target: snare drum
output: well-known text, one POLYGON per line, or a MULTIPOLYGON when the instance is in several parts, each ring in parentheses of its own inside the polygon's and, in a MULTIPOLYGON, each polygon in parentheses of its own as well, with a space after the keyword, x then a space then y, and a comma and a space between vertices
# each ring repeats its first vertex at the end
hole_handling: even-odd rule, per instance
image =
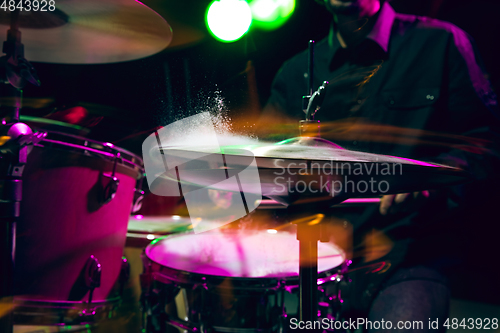
POLYGON ((128 219, 134 202, 137 182, 143 177, 143 164, 141 158, 109 143, 98 142, 74 135, 57 132, 48 132, 46 137, 32 148, 23 175, 23 196, 21 206, 21 216, 17 225, 15 281, 15 322, 20 323, 54 324, 59 323, 75 324, 95 320, 98 316, 107 317, 119 298, 118 285, 125 282, 127 268, 122 258, 126 239, 128 219))
POLYGON ((191 222, 189 218, 176 215, 158 216, 154 216, 132 215, 129 219, 126 243, 125 248, 125 256, 130 266, 130 278, 122 296, 122 300, 123 304, 118 311, 118 315, 122 318, 126 318, 125 323, 114 323, 115 328, 120 325, 121 329, 117 329, 116 332, 125 333, 135 333, 140 332, 142 327, 140 301, 141 291, 140 276, 143 272, 143 265, 141 256, 147 246, 155 239, 175 233, 188 232, 193 229, 191 227, 191 222))
MULTIPOLYGON (((296 312, 298 302, 295 302, 295 308, 285 308, 285 295, 297 289, 299 281, 299 243, 294 232, 270 230, 254 231, 247 230, 235 231, 230 229, 211 231, 199 234, 184 234, 168 236, 150 244, 145 251, 144 263, 149 279, 143 278, 143 287, 147 328, 148 332, 169 332, 168 327, 193 331, 203 331, 207 329, 217 332, 275 332, 283 327, 287 316, 296 312), (177 302, 180 295, 185 302, 177 302), (183 308, 178 304, 184 304, 183 308)), ((345 261, 345 253, 333 243, 318 243, 318 267, 319 277, 325 281, 336 280, 339 269, 345 261)))

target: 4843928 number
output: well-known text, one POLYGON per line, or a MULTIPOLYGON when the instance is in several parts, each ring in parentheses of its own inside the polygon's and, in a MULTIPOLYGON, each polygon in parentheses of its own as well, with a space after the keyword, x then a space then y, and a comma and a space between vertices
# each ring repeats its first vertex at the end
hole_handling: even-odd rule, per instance
POLYGON ((460 320, 456 318, 451 318, 453 319, 448 318, 443 325, 449 329, 459 329, 457 328, 476 330, 480 329, 483 330, 495 330, 499 328, 498 318, 479 318, 473 319, 475 318, 469 318, 460 320))
POLYGON ((0 10, 12 12, 16 10, 23 11, 55 11, 56 7, 55 6, 55 0, 4 0, 0 6, 0 10))

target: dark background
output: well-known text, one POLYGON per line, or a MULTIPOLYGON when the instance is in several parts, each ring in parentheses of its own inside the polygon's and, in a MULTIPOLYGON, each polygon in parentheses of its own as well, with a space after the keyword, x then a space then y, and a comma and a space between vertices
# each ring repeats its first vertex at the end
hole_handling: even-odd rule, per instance
MULTIPOLYGON (((227 44, 216 41, 206 33, 204 17, 209 0, 189 0, 177 1, 145 0, 144 2, 160 14, 172 25, 175 45, 154 56, 124 63, 97 65, 65 65, 34 63, 43 85, 38 88, 30 86, 25 89, 25 98, 47 98, 49 102, 41 108, 25 108, 21 113, 41 117, 53 112, 77 105, 83 105, 93 117, 103 117, 100 123, 93 127, 90 136, 99 140, 111 141, 138 154, 144 137, 154 127, 167 124, 190 113, 214 107, 214 97, 222 97, 229 113, 235 117, 258 111, 268 98, 272 79, 282 63, 296 53, 307 48, 308 40, 313 39, 318 41, 327 35, 332 16, 320 5, 313 0, 298 0, 295 13, 285 25, 274 31, 251 30, 247 36, 238 42, 227 44), (191 43, 174 36, 181 36, 185 27, 197 31, 196 35, 206 36, 191 43)), ((452 22, 468 32, 475 39, 495 91, 500 88, 500 18, 500 4, 498 0, 395 0, 390 3, 399 12, 429 16, 452 22)), ((497 241, 493 226, 484 233, 483 224, 471 221, 473 230, 478 236, 471 240, 472 247, 479 250, 472 253, 456 276, 464 275, 464 279, 456 282, 453 295, 487 302, 498 302, 497 278, 492 278, 490 268, 498 266, 491 261, 497 252, 496 245, 497 241)), ((481 216, 480 221, 488 220, 488 216, 481 216)))

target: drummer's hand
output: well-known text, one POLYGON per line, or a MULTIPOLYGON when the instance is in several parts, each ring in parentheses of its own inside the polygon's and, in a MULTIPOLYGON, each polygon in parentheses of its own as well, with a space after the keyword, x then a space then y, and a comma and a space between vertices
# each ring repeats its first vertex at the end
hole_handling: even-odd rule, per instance
POLYGON ((382 215, 386 215, 390 213, 405 213, 415 211, 419 209, 428 199, 430 195, 429 191, 422 191, 420 192, 406 193, 402 193, 394 195, 386 195, 382 197, 380 204, 379 210, 382 215))

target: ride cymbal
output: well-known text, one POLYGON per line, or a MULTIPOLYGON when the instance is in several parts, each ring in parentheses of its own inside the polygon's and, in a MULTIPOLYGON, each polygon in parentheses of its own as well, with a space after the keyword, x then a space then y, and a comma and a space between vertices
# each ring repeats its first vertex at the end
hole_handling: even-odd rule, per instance
MULTIPOLYGON (((32 9, 20 11, 18 23, 21 34, 21 41, 24 45, 25 57, 28 61, 64 64, 98 64, 122 62, 139 59, 158 53, 167 47, 172 39, 172 31, 169 24, 155 12, 138 1, 130 0, 59 0, 57 1, 39 1, 40 7, 36 11, 31 2, 32 9), (46 4, 43 12, 41 5, 46 4), (51 6, 54 2, 55 8, 51 6)), ((6 38, 11 21, 11 15, 9 11, 0 11, 0 30, 6 38)))

